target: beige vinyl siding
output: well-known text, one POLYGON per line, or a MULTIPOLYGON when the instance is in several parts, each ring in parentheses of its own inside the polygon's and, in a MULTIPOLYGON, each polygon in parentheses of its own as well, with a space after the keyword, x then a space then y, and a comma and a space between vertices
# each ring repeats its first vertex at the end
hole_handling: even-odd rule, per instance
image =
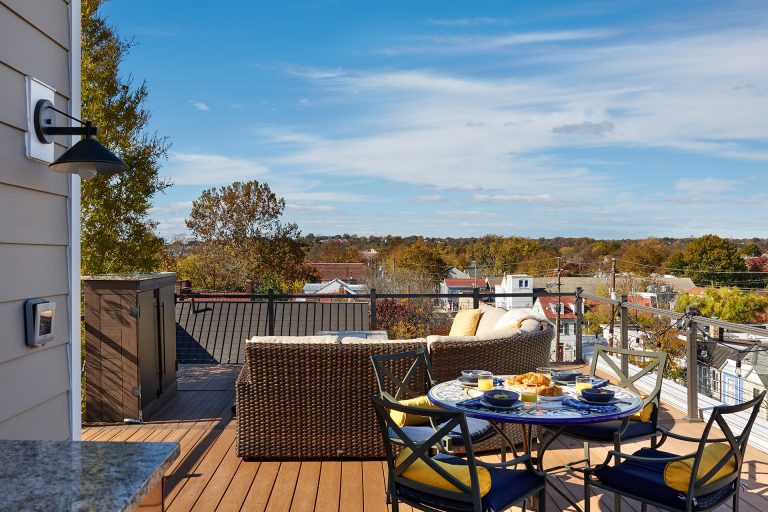
MULTIPOLYGON (((0 0, 0 151, 0 439, 38 438, 65 439, 71 436, 70 413, 70 372, 68 352, 70 347, 69 272, 68 175, 51 172, 47 164, 26 159, 25 140, 27 127, 26 76, 34 77, 56 89, 54 104, 61 110, 68 111, 71 92, 70 59, 70 4, 62 0, 0 0), (55 339, 43 347, 33 348, 25 345, 24 301, 40 297, 56 301, 57 307, 53 330, 55 339)), ((68 145, 67 137, 57 137, 55 152, 59 156, 68 145)), ((74 362, 74 370, 79 372, 79 362, 74 362)))

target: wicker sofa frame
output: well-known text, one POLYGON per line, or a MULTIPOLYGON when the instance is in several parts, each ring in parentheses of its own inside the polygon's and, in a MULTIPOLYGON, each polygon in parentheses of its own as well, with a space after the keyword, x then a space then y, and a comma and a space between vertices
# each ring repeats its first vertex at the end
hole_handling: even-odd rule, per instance
MULTIPOLYGON (((385 456, 370 398, 379 392, 370 357, 377 354, 390 354, 427 347, 425 339, 404 341, 373 341, 354 343, 311 343, 249 342, 246 346, 246 361, 236 383, 237 427, 237 454, 243 458, 267 460, 355 459, 380 458, 385 456)), ((553 330, 548 324, 543 331, 497 340, 430 343, 430 356, 438 380, 450 380, 468 366, 481 367, 499 374, 525 373, 548 363, 553 330)), ((403 368, 395 367, 393 371, 407 372, 409 364, 402 362, 403 368)), ((487 450, 497 446, 483 446, 487 450)))

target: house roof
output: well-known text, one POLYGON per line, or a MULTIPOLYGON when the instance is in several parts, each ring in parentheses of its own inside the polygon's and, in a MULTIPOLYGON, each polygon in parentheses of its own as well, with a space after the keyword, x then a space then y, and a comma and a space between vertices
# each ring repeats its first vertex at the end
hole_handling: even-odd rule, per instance
POLYGON ((442 274, 446 279, 464 279, 472 277, 465 272, 454 266, 452 266, 445 269, 442 274))
POLYGON ((365 281, 366 263, 349 262, 345 263, 329 263, 318 262, 309 264, 318 270, 321 282, 328 282, 337 279, 342 280, 348 283, 359 283, 365 281))
POLYGON ((365 293, 367 289, 366 285, 360 284, 351 284, 339 279, 334 279, 330 281, 322 283, 307 283, 304 287, 304 292, 308 294, 313 294, 336 293, 343 291, 349 294, 356 294, 365 293))
POLYGON ((575 310, 575 298, 571 297, 545 297, 538 297, 537 300, 546 317, 550 320, 554 320, 557 318, 555 307, 558 301, 564 304, 563 312, 560 316, 561 319, 576 319, 575 310))
MULTIPOLYGON (((561 292, 566 293, 575 293, 576 287, 581 287, 584 293, 588 294, 595 295, 598 289, 609 285, 610 281, 610 276, 601 277, 561 277, 561 292)), ((673 292, 678 293, 688 292, 696 287, 690 278, 668 277, 659 277, 653 279, 653 281, 669 286, 673 292)), ((536 278, 536 285, 545 287, 547 291, 552 292, 557 291, 557 277, 536 278)), ((635 280, 639 283, 648 278, 617 275, 617 284, 622 280, 630 279, 635 280)))
POLYGON ((447 278, 443 280, 446 287, 453 288, 464 288, 483 287, 486 283, 484 278, 459 278, 455 279, 447 278))

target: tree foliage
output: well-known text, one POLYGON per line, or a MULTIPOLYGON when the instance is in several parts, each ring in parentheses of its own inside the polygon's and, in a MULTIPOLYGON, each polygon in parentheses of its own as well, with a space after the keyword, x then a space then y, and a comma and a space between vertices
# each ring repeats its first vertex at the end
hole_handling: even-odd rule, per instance
POLYGON ((685 248, 682 254, 682 261, 685 275, 689 277, 697 284, 720 284, 724 282, 733 282, 738 281, 740 276, 736 272, 746 271, 746 267, 743 259, 739 254, 737 245, 732 241, 710 234, 691 241, 685 248))
POLYGON ((159 177, 160 162, 166 157, 169 145, 166 139, 147 132, 150 114, 144 106, 148 93, 147 83, 134 84, 132 77, 120 77, 119 66, 133 43, 123 39, 98 11, 104 0, 82 0, 82 59, 81 92, 82 96, 81 117, 92 121, 99 129, 98 139, 121 158, 129 167, 127 172, 112 176, 99 175, 81 184, 82 273, 89 274, 156 269, 161 265, 162 241, 153 233, 157 224, 148 218, 152 198, 171 184, 159 177))
POLYGON ((363 262, 366 260, 360 255, 360 250, 358 246, 341 240, 327 240, 320 244, 315 245, 310 251, 308 256, 311 262, 337 263, 358 262, 363 262))
POLYGON ((644 276, 659 272, 660 268, 668 257, 670 253, 669 247, 661 240, 654 238, 631 241, 623 245, 618 254, 618 258, 622 260, 617 267, 623 272, 630 272, 634 274, 644 276))
POLYGON ((701 316, 715 317, 721 320, 745 324, 756 323, 765 321, 765 314, 768 307, 768 297, 756 292, 746 292, 736 288, 717 288, 709 287, 701 294, 681 294, 678 298, 676 305, 676 310, 683 312, 687 306, 694 305, 698 307, 701 316))
POLYGON ((197 243, 193 254, 180 261, 177 266, 181 277, 193 280, 193 286, 211 289, 242 290, 247 279, 254 281, 256 291, 265 291, 269 288, 280 291, 294 291, 306 282, 319 279, 316 270, 304 263, 307 247, 299 238, 300 233, 295 223, 282 223, 280 219, 285 207, 285 201, 273 193, 267 184, 253 180, 205 190, 198 200, 193 201, 190 217, 186 222, 197 243))

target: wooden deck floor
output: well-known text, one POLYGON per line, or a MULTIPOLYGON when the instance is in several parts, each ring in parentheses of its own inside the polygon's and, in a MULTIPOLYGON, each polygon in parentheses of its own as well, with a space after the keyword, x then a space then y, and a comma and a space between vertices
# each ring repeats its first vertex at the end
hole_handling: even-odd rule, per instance
MULTIPOLYGON (((234 383, 240 366, 181 366, 179 374, 179 391, 176 397, 142 425, 85 426, 83 440, 148 442, 157 441, 175 441, 181 444, 181 455, 167 473, 165 504, 168 512, 201 511, 350 511, 375 512, 387 510, 384 492, 386 469, 384 461, 244 462, 235 455, 236 424, 230 412, 234 397, 234 383)), ((768 455, 758 450, 749 449, 743 475, 746 491, 742 494, 741 511, 754 512, 768 509, 768 455)), ((581 458, 582 450, 578 442, 562 438, 547 453, 547 466, 581 458)), ((682 421, 683 413, 673 409, 663 409, 661 424, 685 435, 698 435, 702 426, 682 421)), ((578 475, 562 473, 550 478, 549 483, 561 489, 578 502, 583 501, 583 488, 578 475)), ((612 494, 597 492, 590 498, 594 510, 608 511, 613 509, 612 494)), ((549 511, 568 510, 567 504, 557 493, 549 491, 548 507, 549 511)), ((596 445, 592 451, 593 462, 602 460, 608 449, 596 445)), ((685 444, 668 441, 664 449, 685 453, 685 444)), ((637 503, 625 501, 622 510, 640 511, 637 503)), ((486 455, 485 460, 499 460, 498 455, 486 455)), ((626 445, 629 451, 640 447, 626 445)), ((724 506, 717 510, 730 510, 724 506)))

